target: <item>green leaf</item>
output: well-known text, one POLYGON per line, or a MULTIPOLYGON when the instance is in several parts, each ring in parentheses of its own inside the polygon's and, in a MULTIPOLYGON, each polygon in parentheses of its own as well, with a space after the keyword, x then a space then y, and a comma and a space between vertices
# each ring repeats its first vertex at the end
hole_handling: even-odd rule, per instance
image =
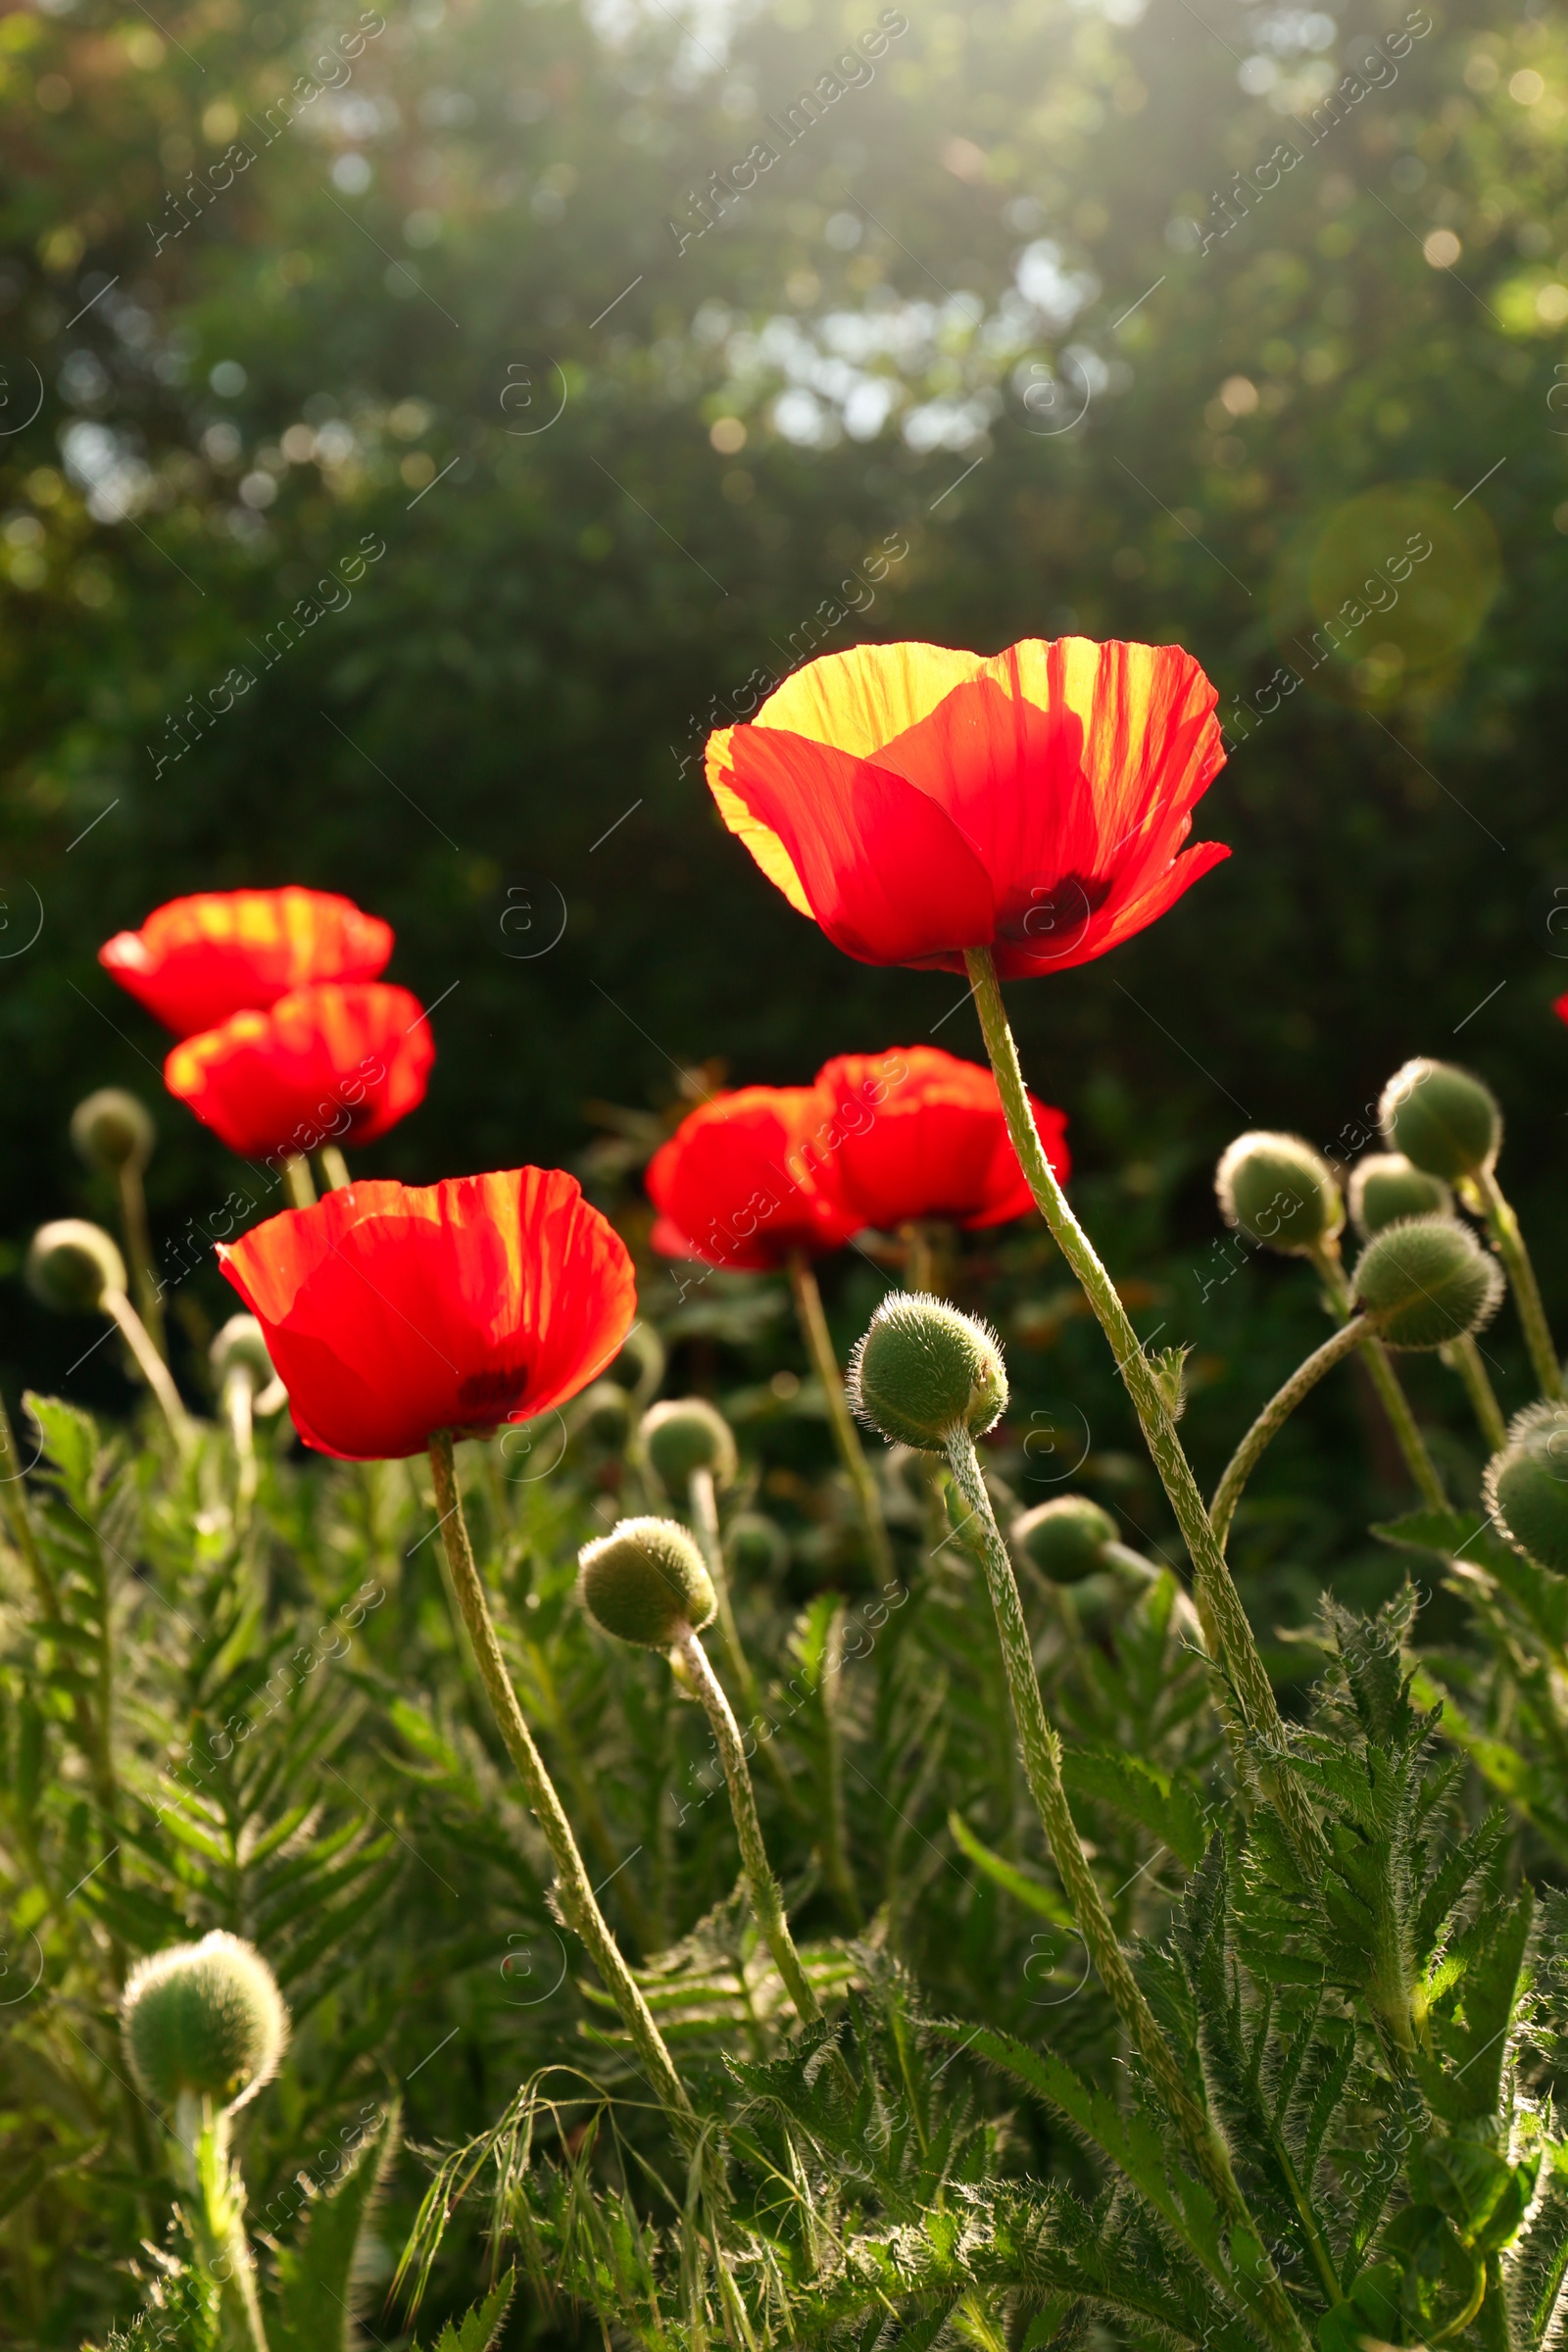
POLYGON ((1124 1750, 1090 1748, 1069 1750, 1063 1755, 1062 1771, 1069 1797, 1102 1802, 1146 1826, 1189 1870, 1195 1869, 1204 1853, 1208 1836, 1202 1799, 1195 1784, 1184 1773, 1167 1774, 1144 1758, 1124 1750))
POLYGON ((949 1829, 960 1850, 992 1881, 1028 1909, 1059 1926, 1076 1932, 1076 1924, 1070 1907, 1058 1892, 1020 1870, 984 1844, 956 1811, 949 1814, 949 1829))
POLYGON ((301 2242, 278 2253, 278 2313, 270 2321, 270 2340, 275 2352, 346 2352, 351 2342, 352 2301, 356 2261, 366 2234, 373 2203, 394 2153, 398 2132, 398 2111, 395 2106, 381 2116, 377 2130, 362 2139, 339 2185, 330 2194, 313 2200, 301 2242))
MULTIPOLYGON (((515 2279, 515 2273, 509 2270, 482 2303, 470 2310, 456 2328, 447 2323, 433 2352, 491 2352, 512 2301, 515 2279)), ((422 2352, 417 2343, 411 2352, 422 2352)))

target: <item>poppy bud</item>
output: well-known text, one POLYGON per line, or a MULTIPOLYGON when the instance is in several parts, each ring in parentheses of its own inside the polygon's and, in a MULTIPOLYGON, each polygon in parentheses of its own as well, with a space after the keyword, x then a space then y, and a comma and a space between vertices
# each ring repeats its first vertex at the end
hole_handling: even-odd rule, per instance
POLYGON ((732 1520, 726 1532, 726 1546, 731 1564, 737 1573, 752 1581, 780 1575, 789 1563, 789 1543, 776 1521, 760 1513, 743 1512, 732 1520))
POLYGON ((1509 1425, 1507 1447, 1489 1464, 1484 1489, 1487 1507, 1495 1515, 1507 1540, 1518 1549, 1557 1573, 1568 1573, 1568 1404, 1549 1401, 1527 1407, 1509 1425))
POLYGON ((151 1115, 140 1102, 122 1089, 109 1088, 95 1091, 77 1106, 71 1119, 71 1139, 84 1164, 99 1172, 113 1174, 128 1165, 138 1170, 146 1166, 155 1145, 156 1131, 151 1115))
POLYGON ((271 1969, 253 1945, 225 1932, 214 1932, 197 1943, 174 1946, 137 1963, 125 1984, 122 2014, 123 2037, 132 2072, 146 2098, 172 2110, 182 2093, 210 2097, 230 2108, 243 2103, 274 2074, 288 2035, 288 2014, 271 1969))
POLYGON ((1419 1169, 1399 1152, 1366 1154, 1351 1171, 1348 1190, 1350 1219, 1364 1240, 1392 1223, 1429 1214, 1452 1215, 1453 1204, 1450 1187, 1441 1178, 1419 1169))
POLYGON ((1103 1547, 1118 1539, 1117 1525, 1108 1513, 1086 1495, 1065 1495, 1046 1501, 1016 1518, 1011 1529, 1011 1544, 1054 1584, 1074 1585, 1106 1566, 1103 1547))
POLYGON ((596 1445, 616 1450, 622 1448, 631 1431, 633 1401, 627 1391, 614 1381, 605 1379, 594 1382, 576 1400, 571 1415, 573 1434, 596 1445))
POLYGON ((1215 1173, 1216 1194, 1227 1224, 1254 1242, 1285 1254, 1303 1254, 1338 1234, 1344 1223, 1344 1206, 1337 1181, 1328 1161, 1301 1137, 1254 1130, 1236 1139, 1221 1156, 1215 1173))
POLYGON ((62 1219, 45 1224, 34 1236, 25 1260, 24 1277, 28 1287, 42 1302, 61 1311, 88 1311, 100 1305, 107 1292, 125 1292, 126 1274, 123 1258, 111 1236, 100 1227, 79 1219, 62 1219))
POLYGON ((1475 1075, 1453 1065, 1419 1057, 1407 1061, 1385 1086, 1379 1108, 1385 1143, 1427 1173, 1452 1181, 1492 1166, 1501 1143, 1501 1112, 1493 1092, 1475 1075))
POLYGON ((230 1372, 241 1371, 249 1373, 254 1390, 263 1390, 270 1385, 275 1376, 260 1322, 252 1314, 240 1313, 229 1318, 215 1337, 210 1349, 210 1362, 215 1383, 220 1390, 230 1372))
POLYGON ((1352 1276, 1355 1298, 1383 1340, 1392 1348, 1406 1349, 1434 1349, 1482 1328, 1495 1310, 1503 1291, 1502 1271, 1467 1228, 1453 1218, 1427 1215, 1387 1226, 1367 1244, 1352 1276))
POLYGON ((731 1483, 738 1466, 735 1441, 725 1418, 707 1400, 696 1396, 657 1403, 643 1416, 638 1433, 638 1451, 668 1493, 683 1494, 694 1471, 708 1469, 719 1487, 731 1483))
POLYGON ((699 1632, 716 1613, 716 1598, 709 1570, 694 1540, 683 1527, 666 1519, 649 1516, 621 1520, 610 1535, 584 1546, 580 1553, 579 1598, 601 1629, 619 1641, 657 1650, 669 1648, 686 1627, 699 1632))
POLYGON ((998 1337, 987 1325, 925 1294, 892 1293, 881 1302, 852 1357, 847 1387, 848 1398, 860 1420, 892 1441, 925 1451, 941 1450, 960 1429, 977 1436, 993 1427, 1006 1406, 1008 1388, 998 1337))

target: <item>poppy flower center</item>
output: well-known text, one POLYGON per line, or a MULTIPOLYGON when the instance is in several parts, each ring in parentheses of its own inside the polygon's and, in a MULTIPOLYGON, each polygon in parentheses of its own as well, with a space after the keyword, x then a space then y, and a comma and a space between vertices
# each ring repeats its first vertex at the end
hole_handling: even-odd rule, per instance
POLYGON ((1044 965, 1074 953, 1084 940, 1092 918, 1109 897, 1113 878, 1102 879, 1069 871, 1051 883, 1032 886, 1025 900, 1016 903, 1000 924, 1001 935, 1044 965))
POLYGON ((523 1398, 531 1374, 526 1363, 507 1366, 498 1366, 466 1376, 459 1385, 459 1402, 466 1411, 499 1418, 523 1398))

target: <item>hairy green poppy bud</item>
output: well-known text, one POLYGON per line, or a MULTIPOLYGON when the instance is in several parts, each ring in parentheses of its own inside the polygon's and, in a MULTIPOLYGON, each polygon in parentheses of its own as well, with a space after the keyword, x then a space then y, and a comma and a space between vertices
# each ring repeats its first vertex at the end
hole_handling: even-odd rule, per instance
POLYGON ((788 1565, 789 1545, 783 1531, 773 1519, 760 1513, 741 1512, 731 1521, 726 1531, 725 1543, 729 1559, 736 1573, 751 1581, 780 1575, 788 1565))
POLYGON ((70 1131, 73 1144, 85 1164, 99 1172, 115 1174, 127 1164, 141 1170, 150 1158, 157 1136, 151 1115, 138 1100, 122 1089, 105 1088, 84 1099, 73 1114, 70 1131))
POLYGON ((595 1382, 576 1398, 571 1413, 573 1434, 597 1445, 618 1450, 624 1446, 631 1430, 634 1407, 631 1396, 617 1383, 604 1378, 595 1382))
POLYGON ((1392 1223, 1428 1214, 1451 1215, 1454 1207, 1450 1187, 1442 1179, 1418 1168, 1399 1152, 1366 1154, 1351 1171, 1348 1190, 1349 1217, 1364 1240, 1392 1223))
POLYGON ((99 1306, 107 1291, 125 1292, 126 1272, 122 1256, 111 1236, 100 1227, 80 1219, 61 1219, 45 1224, 33 1237, 24 1269, 27 1286, 42 1302, 61 1311, 87 1311, 99 1306))
POLYGON ((926 1451, 941 1450, 961 1428, 976 1436, 993 1427, 1005 1407, 1009 1391, 997 1335, 981 1322, 925 1294, 889 1293, 852 1355, 848 1385, 849 1401, 862 1422, 891 1440, 926 1451))
POLYGON ((1117 1525, 1108 1513, 1086 1495, 1066 1495, 1053 1498, 1020 1515, 1011 1525, 1012 1547, 1023 1554, 1053 1583, 1074 1585, 1104 1567, 1104 1546, 1118 1539, 1117 1525))
POLYGON ((1216 1193, 1226 1223, 1257 1243, 1282 1253, 1302 1254, 1338 1234, 1344 1223, 1344 1206, 1336 1177, 1326 1158, 1300 1136, 1253 1130, 1236 1139, 1222 1154, 1216 1169, 1216 1193))
POLYGON ((1516 1548, 1557 1573, 1568 1574, 1568 1404, 1547 1401, 1525 1408, 1509 1425, 1507 1446, 1488 1466, 1484 1488, 1487 1508, 1496 1516, 1502 1533, 1516 1548))
POLYGON ((1484 1081, 1459 1067, 1418 1056, 1406 1062, 1386 1085, 1380 1103, 1380 1116, 1385 1143, 1427 1173, 1451 1181, 1490 1167, 1498 1153, 1502 1130, 1500 1107, 1484 1081))
POLYGON ((686 1626, 698 1632, 716 1614, 716 1598, 708 1568, 694 1540, 678 1523, 647 1515, 620 1521, 610 1535, 585 1545, 580 1552, 579 1599, 603 1630, 619 1641, 653 1649, 668 1649, 686 1626))
POLYGON ((225 1322, 211 1344, 210 1362, 215 1383, 220 1390, 230 1372, 242 1371, 249 1374, 254 1388, 260 1390, 269 1387, 275 1376, 261 1325, 256 1316, 239 1312, 225 1322))
POLYGON ((669 1494, 683 1494, 695 1470, 708 1469, 719 1487, 733 1480, 738 1466, 735 1441, 725 1418, 706 1399, 696 1396, 658 1402, 644 1415, 638 1430, 638 1451, 669 1494))
POLYGON ((288 2036, 288 2014, 270 1967, 253 1945, 225 1932, 214 1932, 196 1943, 175 1946, 138 1962, 126 1983, 122 2009, 123 2038, 133 2075, 147 2099, 172 2110, 182 2092, 205 2095, 230 2108, 244 2103, 274 2074, 288 2036))
POLYGON ((1425 1216, 1385 1226, 1365 1247, 1352 1277, 1355 1298, 1387 1346, 1403 1349, 1434 1349, 1483 1327, 1495 1310, 1503 1291, 1502 1271, 1467 1227, 1450 1217, 1425 1216))

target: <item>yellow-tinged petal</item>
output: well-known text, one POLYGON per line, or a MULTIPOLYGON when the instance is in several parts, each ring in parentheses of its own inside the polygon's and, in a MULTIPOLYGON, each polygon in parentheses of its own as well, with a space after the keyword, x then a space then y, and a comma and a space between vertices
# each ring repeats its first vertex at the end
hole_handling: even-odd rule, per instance
POLYGON ((797 911, 814 920, 813 910, 789 854, 774 830, 753 815, 727 779, 731 771, 728 755, 733 729, 723 729, 709 737, 706 760, 708 781, 724 825, 743 843, 762 872, 797 911))
POLYGON ((977 654, 909 641, 884 644, 865 644, 813 661, 793 673, 761 705, 753 724, 780 728, 831 745, 853 757, 866 758, 931 713, 950 692, 991 666, 977 654))

